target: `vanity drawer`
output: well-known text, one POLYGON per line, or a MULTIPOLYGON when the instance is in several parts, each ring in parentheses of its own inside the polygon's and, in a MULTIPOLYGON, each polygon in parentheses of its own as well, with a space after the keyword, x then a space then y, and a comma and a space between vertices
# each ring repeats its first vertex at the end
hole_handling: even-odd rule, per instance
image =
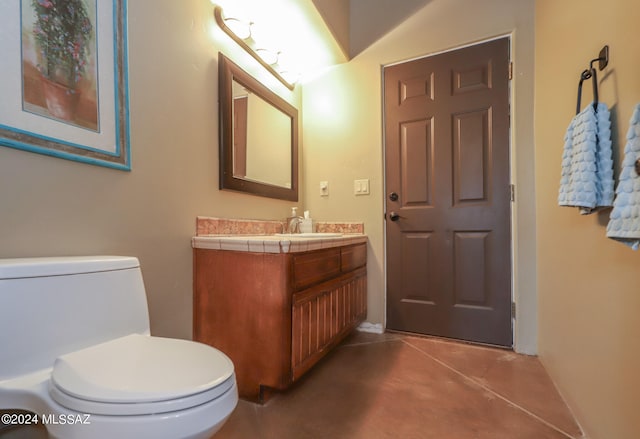
POLYGON ((347 247, 341 248, 341 271, 344 273, 354 270, 357 268, 362 267, 366 265, 367 252, 366 251, 366 244, 360 244, 347 247))
POLYGON ((327 279, 337 276, 341 273, 341 252, 340 248, 331 248, 322 250, 299 254, 293 256, 293 284, 295 290, 302 289, 327 279))

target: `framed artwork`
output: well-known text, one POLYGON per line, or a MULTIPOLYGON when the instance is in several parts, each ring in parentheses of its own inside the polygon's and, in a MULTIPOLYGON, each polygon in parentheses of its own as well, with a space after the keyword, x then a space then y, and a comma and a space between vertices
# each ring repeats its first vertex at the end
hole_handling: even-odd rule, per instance
POLYGON ((123 170, 130 170, 129 113, 127 59, 127 0, 19 0, 0 2, 0 57, 2 61, 0 69, 0 145, 71 160, 123 170))

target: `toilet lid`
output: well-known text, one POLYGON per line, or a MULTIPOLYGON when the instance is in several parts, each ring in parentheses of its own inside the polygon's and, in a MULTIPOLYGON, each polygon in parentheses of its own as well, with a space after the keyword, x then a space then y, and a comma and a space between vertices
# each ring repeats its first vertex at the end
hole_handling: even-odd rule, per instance
POLYGON ((234 374, 233 363, 225 354, 207 345, 191 341, 133 334, 58 357, 55 362, 52 374, 52 384, 67 394, 84 400, 102 403, 134 403, 157 402, 181 398, 207 391, 224 383, 234 374))

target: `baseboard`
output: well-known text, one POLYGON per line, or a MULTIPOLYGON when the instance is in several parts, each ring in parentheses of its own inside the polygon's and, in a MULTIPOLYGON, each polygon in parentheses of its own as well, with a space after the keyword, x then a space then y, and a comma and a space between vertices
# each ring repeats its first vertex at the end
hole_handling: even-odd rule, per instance
POLYGON ((384 329, 382 325, 383 324, 376 324, 368 322, 365 321, 356 328, 358 331, 363 332, 373 333, 380 334, 384 333, 384 329))

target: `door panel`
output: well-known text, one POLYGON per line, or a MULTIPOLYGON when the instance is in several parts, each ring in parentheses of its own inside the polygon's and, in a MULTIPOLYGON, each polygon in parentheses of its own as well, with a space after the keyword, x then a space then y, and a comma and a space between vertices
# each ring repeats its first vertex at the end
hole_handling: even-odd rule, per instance
POLYGON ((489 302, 486 280, 486 268, 487 244, 488 232, 473 232, 469 233, 459 232, 455 234, 454 261, 454 302, 456 306, 461 305, 476 306, 487 307, 489 302))
POLYGON ((387 327, 391 329, 511 346, 511 257, 509 149, 509 97, 508 90, 509 38, 504 38, 474 46, 385 68, 384 73, 385 107, 385 157, 387 194, 398 193, 398 199, 386 198, 387 269, 387 327))
POLYGON ((427 233, 406 233, 401 237, 404 241, 402 247, 402 260, 406 262, 402 267, 402 288, 405 294, 402 301, 413 301, 422 302, 430 304, 434 304, 429 287, 431 274, 429 269, 423 269, 430 266, 431 235, 427 233), (425 284, 427 288, 423 287, 425 284))
POLYGON ((487 201, 486 193, 489 168, 486 165, 490 153, 488 149, 489 117, 490 109, 483 109, 463 114, 457 114, 453 116, 454 137, 454 150, 453 154, 454 168, 454 186, 456 203, 487 201))
POLYGON ((424 119, 419 121, 413 121, 401 124, 401 130, 402 134, 401 143, 401 162, 402 192, 405 206, 425 206, 430 204, 430 192, 432 188, 430 183, 430 179, 432 175, 431 168, 431 158, 433 149, 432 134, 432 119, 424 119))

